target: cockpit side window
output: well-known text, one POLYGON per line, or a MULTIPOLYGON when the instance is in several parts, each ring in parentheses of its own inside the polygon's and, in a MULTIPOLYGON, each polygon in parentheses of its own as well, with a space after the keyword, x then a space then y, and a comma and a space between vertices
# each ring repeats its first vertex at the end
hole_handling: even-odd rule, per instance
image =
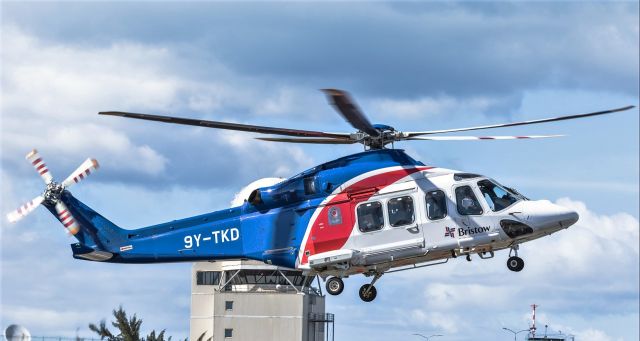
POLYGON ((362 232, 369 232, 378 230, 382 229, 384 225, 384 221, 382 205, 380 202, 375 201, 375 202, 364 203, 357 207, 357 217, 359 230, 362 232))
POLYGON ((462 215, 479 215, 483 214, 483 210, 474 193, 470 186, 460 186, 455 189, 457 208, 458 213, 462 215))
POLYGON ((411 196, 404 196, 390 199, 387 203, 389 222, 392 227, 395 227, 407 225, 414 223, 415 219, 414 208, 413 200, 411 196))
POLYGON ((431 220, 437 220, 445 218, 447 214, 446 198, 444 192, 440 190, 427 192, 425 197, 426 201, 427 216, 431 220))
POLYGON ((478 182, 478 186, 482 194, 490 208, 494 211, 500 211, 510 206, 515 203, 518 199, 508 191, 497 184, 489 180, 482 180, 478 182))

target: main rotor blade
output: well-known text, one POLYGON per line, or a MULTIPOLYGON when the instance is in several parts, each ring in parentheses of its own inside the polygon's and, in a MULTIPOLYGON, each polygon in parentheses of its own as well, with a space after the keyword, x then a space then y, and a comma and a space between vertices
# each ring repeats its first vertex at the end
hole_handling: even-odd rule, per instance
POLYGON ((494 128, 507 127, 526 125, 557 121, 567 120, 587 117, 614 113, 631 109, 636 106, 627 106, 620 108, 583 114, 563 116, 552 118, 525 121, 491 125, 462 128, 439 130, 416 132, 406 132, 402 135, 405 137, 413 137, 423 135, 439 134, 444 133, 466 131, 486 129, 494 128))
POLYGON ((326 138, 327 139, 321 138, 260 138, 259 136, 258 140, 274 142, 300 143, 315 144, 353 144, 359 141, 351 140, 334 139, 326 138))
POLYGON ((443 136, 421 137, 410 137, 403 140, 422 140, 445 141, 457 141, 480 140, 502 140, 525 139, 550 138, 561 137, 565 135, 529 135, 525 136, 443 136))
POLYGON ((242 124, 225 122, 202 120, 175 117, 144 114, 113 111, 99 112, 100 115, 105 115, 116 116, 146 120, 177 124, 197 126, 230 130, 279 135, 305 137, 323 137, 343 139, 350 139, 350 134, 344 133, 330 133, 314 131, 292 129, 242 124))
POLYGON ((322 89, 329 99, 330 102, 334 107, 353 127, 370 135, 371 136, 376 137, 380 135, 380 132, 374 128, 362 111, 358 108, 354 101, 346 91, 335 89, 322 89))
POLYGON ((44 200, 44 196, 39 196, 21 206, 17 209, 7 214, 8 221, 12 223, 16 222, 21 219, 27 215, 40 205, 44 200))

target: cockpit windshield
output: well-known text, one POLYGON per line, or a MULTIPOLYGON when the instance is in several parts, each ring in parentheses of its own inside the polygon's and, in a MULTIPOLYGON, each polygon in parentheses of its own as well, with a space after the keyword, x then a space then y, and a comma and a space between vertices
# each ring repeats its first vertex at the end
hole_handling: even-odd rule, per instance
POLYGON ((491 209, 491 210, 495 212, 500 211, 510 206, 516 202, 521 199, 520 197, 511 193, 511 192, 495 182, 487 179, 478 182, 478 186, 484 198, 491 209))

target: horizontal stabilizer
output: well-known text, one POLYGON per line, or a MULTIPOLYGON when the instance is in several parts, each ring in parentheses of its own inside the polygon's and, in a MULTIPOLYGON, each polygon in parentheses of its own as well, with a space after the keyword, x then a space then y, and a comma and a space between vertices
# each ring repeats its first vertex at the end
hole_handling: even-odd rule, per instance
POLYGON ((72 250, 74 258, 95 261, 105 261, 110 259, 114 256, 112 253, 104 251, 96 250, 80 243, 76 243, 71 245, 72 250))

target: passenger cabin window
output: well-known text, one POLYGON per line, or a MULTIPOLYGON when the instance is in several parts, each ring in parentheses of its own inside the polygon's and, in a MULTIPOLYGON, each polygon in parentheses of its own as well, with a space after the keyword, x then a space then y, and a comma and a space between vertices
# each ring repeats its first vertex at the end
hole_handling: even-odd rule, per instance
POLYGON ((414 208, 413 200, 411 196, 404 196, 402 197, 394 198, 390 199, 387 203, 389 222, 392 227, 395 227, 407 225, 414 223, 415 219, 414 208))
POLYGON ((458 213, 462 215, 480 215, 484 212, 470 186, 462 186, 455 189, 457 208, 458 213))
POLYGON ((510 206, 515 203, 518 199, 503 188, 497 184, 489 180, 483 180, 478 182, 478 186, 482 194, 492 211, 500 211, 510 206))
POLYGON ((362 232, 369 232, 379 230, 383 228, 384 224, 382 205, 380 202, 370 202, 358 206, 357 211, 357 215, 359 230, 362 232))
POLYGON ((426 201, 427 216, 431 220, 437 220, 445 218, 447 214, 446 198, 444 192, 440 190, 436 190, 427 193, 425 197, 426 201))

